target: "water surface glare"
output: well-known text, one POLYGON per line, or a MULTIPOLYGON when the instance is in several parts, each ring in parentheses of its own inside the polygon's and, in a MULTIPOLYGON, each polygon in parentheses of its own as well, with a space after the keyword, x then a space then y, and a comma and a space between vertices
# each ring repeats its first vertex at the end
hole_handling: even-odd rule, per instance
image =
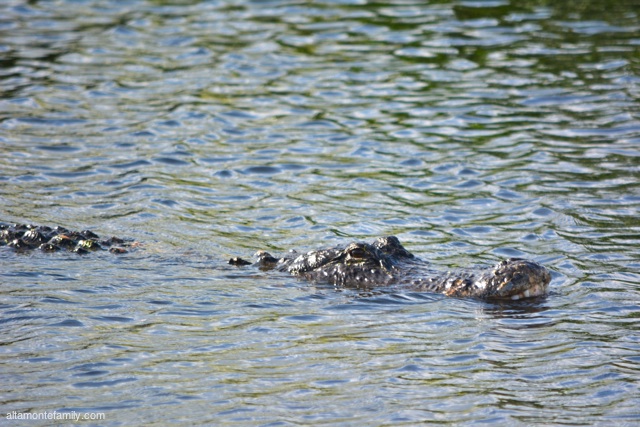
POLYGON ((128 254, 19 253, 0 245, 0 414, 101 413, 105 418, 85 425, 196 425, 277 426, 312 425, 640 425, 640 291, 640 15, 633 1, 459 0, 426 1, 314 0, 144 0, 5 0, 0 6, 0 222, 25 222, 134 238, 145 246, 128 254), (369 292, 312 285, 278 273, 229 266, 224 261, 233 256, 249 257, 260 248, 275 254, 396 234, 408 249, 442 269, 493 264, 507 257, 526 257, 546 265, 553 273, 548 297, 506 304, 447 298, 427 293, 387 291, 369 292))

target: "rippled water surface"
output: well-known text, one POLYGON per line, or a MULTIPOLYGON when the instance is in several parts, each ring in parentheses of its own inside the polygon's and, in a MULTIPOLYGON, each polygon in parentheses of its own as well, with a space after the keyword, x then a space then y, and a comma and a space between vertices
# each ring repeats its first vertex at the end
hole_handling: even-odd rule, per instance
POLYGON ((208 1, 4 0, 0 6, 0 221, 56 225, 137 239, 144 247, 127 254, 20 253, 0 246, 0 412, 105 413, 102 425, 562 425, 638 425, 640 421, 640 292, 640 16, 636 2, 596 0, 556 2, 542 0, 396 1, 340 0, 208 1), (361 293, 305 283, 279 273, 229 266, 224 261, 232 256, 250 257, 258 248, 281 253, 396 234, 408 249, 443 269, 492 264, 510 255, 531 258, 553 270, 549 296, 516 304, 498 304, 408 292, 361 293))

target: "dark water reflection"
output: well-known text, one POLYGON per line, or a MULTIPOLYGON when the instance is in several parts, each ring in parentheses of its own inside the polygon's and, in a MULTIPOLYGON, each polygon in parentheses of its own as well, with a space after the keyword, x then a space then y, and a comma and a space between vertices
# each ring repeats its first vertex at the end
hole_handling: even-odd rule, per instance
POLYGON ((0 355, 2 412, 106 412, 106 424, 311 425, 520 424, 631 425, 639 422, 637 314, 639 310, 640 224, 639 16, 632 1, 391 1, 34 1, 8 0, 0 5, 0 220, 65 226, 130 237, 145 242, 145 249, 128 255, 17 254, 0 246, 0 324, 4 330, 0 355), (523 256, 545 263, 554 273, 548 298, 505 305, 450 299, 428 294, 381 292, 367 294, 310 285, 272 273, 231 268, 223 263, 230 256, 248 256, 258 248, 276 252, 315 247, 383 234, 397 234, 410 249, 444 268, 492 263, 503 257, 523 256))

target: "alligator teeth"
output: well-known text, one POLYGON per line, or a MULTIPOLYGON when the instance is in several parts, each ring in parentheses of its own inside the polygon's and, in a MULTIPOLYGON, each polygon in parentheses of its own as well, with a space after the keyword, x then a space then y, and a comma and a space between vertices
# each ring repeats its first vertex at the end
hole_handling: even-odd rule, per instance
POLYGON ((513 300, 518 300, 522 298, 525 298, 539 296, 543 294, 543 290, 540 286, 536 286, 531 289, 528 289, 521 293, 516 295, 511 296, 512 301, 513 300))

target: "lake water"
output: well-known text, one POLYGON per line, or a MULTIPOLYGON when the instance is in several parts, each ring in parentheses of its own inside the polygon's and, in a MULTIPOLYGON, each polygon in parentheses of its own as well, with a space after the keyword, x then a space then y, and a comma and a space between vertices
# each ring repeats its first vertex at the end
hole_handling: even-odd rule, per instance
POLYGON ((54 225, 135 239, 144 246, 128 254, 18 253, 0 246, 0 425, 57 425, 57 421, 8 421, 9 414, 103 414, 104 419, 82 425, 267 426, 332 425, 640 425, 640 13, 635 1, 462 0, 458 1, 278 0, 268 1, 4 0, 0 8, 0 221, 54 225), (229 256, 250 257, 258 249, 281 253, 374 238, 380 235, 397 235, 408 249, 442 269, 490 264, 515 255, 546 264, 553 276, 548 297, 509 305, 407 292, 361 293, 312 285, 280 273, 226 265, 229 256))

